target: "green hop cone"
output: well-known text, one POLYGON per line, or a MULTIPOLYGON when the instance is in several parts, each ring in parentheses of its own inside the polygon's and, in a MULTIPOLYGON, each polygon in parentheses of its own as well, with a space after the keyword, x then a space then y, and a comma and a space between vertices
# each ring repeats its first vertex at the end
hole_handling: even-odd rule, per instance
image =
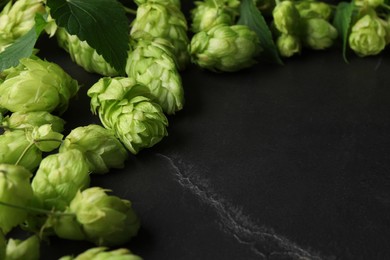
POLYGON ((191 21, 192 19, 191 28, 192 32, 197 33, 201 31, 206 31, 215 26, 220 24, 231 25, 235 24, 235 20, 237 13, 236 6, 230 7, 226 1, 195 1, 195 7, 191 11, 191 21))
POLYGON ((36 58, 25 58, 20 60, 20 65, 2 72, 6 77, 4 81, 0 86, 0 106, 5 108, 13 112, 45 111, 49 112, 56 111, 61 114, 67 109, 70 98, 76 94, 79 88, 77 81, 72 78, 57 64, 36 58))
POLYGON ((255 32, 251 30, 245 25, 235 25, 231 26, 225 25, 217 25, 206 32, 204 31, 198 33, 193 36, 190 46, 190 51, 192 59, 192 62, 203 68, 215 71, 237 71, 254 65, 256 62, 255 58, 260 53, 261 49, 259 39, 255 32))
POLYGON ((134 0, 134 1, 137 5, 141 5, 147 3, 157 3, 165 5, 174 5, 178 7, 179 8, 181 8, 181 1, 179 0, 134 0))
POLYGON ((280 54, 283 57, 290 57, 296 54, 300 54, 302 46, 301 41, 297 36, 286 34, 281 34, 277 39, 276 44, 280 54))
POLYGON ((139 220, 133 209, 130 201, 121 199, 120 198, 106 193, 108 191, 98 187, 92 187, 77 193, 75 197, 71 202, 65 213, 73 214, 76 216, 62 216, 55 222, 54 229, 57 235, 62 238, 76 240, 83 239, 94 243, 100 246, 117 246, 122 245, 127 242, 137 234, 140 226, 139 220))
POLYGON ((88 90, 88 94, 91 98, 91 108, 94 113, 98 113, 101 121, 105 127, 114 131, 116 135, 131 153, 137 154, 141 149, 151 147, 157 143, 167 135, 167 131, 168 121, 162 110, 161 106, 151 101, 150 92, 147 87, 141 84, 137 84, 134 79, 130 78, 102 78, 88 90))
POLYGON ((27 138, 26 132, 22 130, 16 130, 14 131, 6 131, 4 134, 0 135, 0 163, 11 164, 17 164, 24 167, 30 171, 34 171, 38 166, 42 159, 42 152, 31 142, 27 138))
POLYGON ((35 22, 35 17, 36 13, 45 14, 45 9, 43 5, 43 1, 35 0, 19 0, 17 1, 9 1, 6 5, 2 10, 0 14, 0 52, 2 52, 5 48, 11 44, 16 40, 25 34, 34 26, 35 22))
POLYGON ((284 34, 295 34, 293 35, 299 34, 299 33, 301 29, 301 18, 299 12, 292 1, 282 1, 275 7, 272 13, 274 26, 280 32, 284 34))
MULTIPOLYGON (((30 180, 32 176, 32 173, 22 166, 7 164, 0 164, 0 202, 5 203, 22 208, 28 206, 33 196, 33 192, 30 184, 30 180)), ((13 228, 23 222, 27 216, 27 211, 19 208, 7 206, 0 204, 0 229, 5 235, 13 228)))
POLYGON ((59 259, 60 260, 142 260, 142 258, 136 255, 135 255, 129 250, 125 248, 121 248, 113 250, 107 251, 108 248, 104 247, 94 247, 96 248, 91 248, 82 253, 75 257, 71 256, 66 256, 59 259))
POLYGON ((377 17, 367 14, 359 19, 352 27, 351 32, 349 36, 349 46, 357 55, 362 57, 366 56, 375 55, 379 54, 385 48, 386 44, 387 35, 386 28, 383 24, 381 19, 377 17))
POLYGON ((71 35, 63 28, 58 28, 56 32, 57 39, 59 46, 65 50, 69 53, 72 60, 87 71, 99 74, 105 76, 117 76, 119 73, 104 59, 102 55, 98 54, 96 50, 91 47, 86 41, 82 41, 75 35, 71 35))
POLYGON ((133 50, 128 56, 126 68, 126 73, 129 77, 133 78, 138 82, 144 84, 150 91, 154 98, 153 100, 160 105, 165 113, 169 114, 173 114, 183 108, 184 100, 184 90, 183 90, 181 77, 176 66, 175 61, 172 57, 171 46, 167 41, 161 38, 156 38, 153 40, 138 38, 134 43, 133 50))
POLYGON ((2 123, 4 128, 8 130, 27 129, 33 129, 34 127, 38 127, 46 124, 50 124, 53 130, 54 131, 59 133, 63 131, 65 122, 62 118, 53 115, 48 112, 44 111, 36 111, 32 112, 15 112, 8 116, 4 118, 2 123))
POLYGON ((84 155, 89 166, 89 170, 94 173, 107 173, 110 168, 124 168, 124 161, 127 159, 128 155, 127 151, 122 144, 116 137, 113 131, 105 128, 99 125, 92 124, 84 127, 78 127, 72 130, 65 138, 60 148, 60 152, 64 152, 73 149, 80 150, 84 155))
POLYGON ((46 124, 38 127, 34 127, 31 132, 27 131, 27 139, 37 147, 37 148, 43 152, 50 152, 59 147, 62 141, 63 135, 52 130, 52 128, 50 124, 46 124))
POLYGON ((332 7, 327 3, 319 1, 307 0, 299 2, 298 1, 295 5, 301 17, 305 19, 317 18, 321 18, 327 20, 328 22, 331 18, 333 11, 332 12, 332 7))
POLYGON ((83 153, 75 149, 73 149, 68 151, 50 155, 44 158, 40 164, 38 169, 32 181, 31 185, 35 195, 43 204, 43 207, 49 210, 55 209, 58 210, 64 210, 66 207, 74 197, 78 191, 88 187, 90 182, 89 169, 88 165, 83 155, 83 153))
POLYGON ((338 35, 336 28, 327 21, 321 18, 312 18, 310 19, 305 19, 303 36, 302 39, 303 43, 308 47, 315 50, 320 50, 325 49, 331 47, 334 43, 338 35))
POLYGON ((189 62, 189 55, 188 51, 189 39, 187 33, 188 28, 186 19, 183 13, 176 5, 165 5, 157 3, 151 3, 147 2, 147 3, 140 5, 137 9, 136 17, 133 22, 130 34, 133 35, 140 32, 144 32, 149 34, 153 37, 167 39, 174 47, 175 45, 174 54, 178 63, 178 69, 180 70, 184 69, 189 62))
POLYGON ((38 237, 39 236, 34 235, 24 240, 16 239, 9 239, 6 248, 6 260, 20 260, 24 259, 33 260, 39 260, 40 256, 40 241, 38 237))

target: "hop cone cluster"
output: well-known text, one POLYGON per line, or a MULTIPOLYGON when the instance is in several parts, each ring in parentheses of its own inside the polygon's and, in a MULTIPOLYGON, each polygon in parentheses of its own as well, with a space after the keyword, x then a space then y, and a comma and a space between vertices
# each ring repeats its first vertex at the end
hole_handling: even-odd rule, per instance
POLYGON ((79 88, 78 83, 57 64, 36 58, 22 58, 18 66, 2 72, 6 79, 0 84, 0 106, 12 112, 20 112, 43 111, 51 112, 56 111, 61 114, 67 109, 70 98, 76 94, 79 88))
POLYGON ((139 220, 133 209, 130 201, 121 199, 112 195, 108 195, 104 189, 97 187, 92 187, 77 193, 67 209, 63 212, 68 213, 76 216, 64 216, 56 220, 54 226, 55 231, 58 236, 66 239, 79 240, 86 240, 94 243, 100 246, 115 246, 122 245, 127 242, 136 235, 140 226, 139 220))
POLYGON ((127 151, 122 144, 116 137, 113 131, 105 128, 99 125, 92 124, 84 127, 78 127, 74 129, 67 135, 59 149, 60 153, 75 149, 82 152, 88 164, 89 170, 94 173, 107 173, 110 168, 120 168, 124 167, 124 162, 128 157, 127 151))
POLYGON ((146 39, 139 37, 133 43, 133 51, 129 54, 126 67, 126 72, 128 76, 145 85, 154 97, 153 101, 154 101, 160 105, 165 113, 169 114, 173 114, 183 108, 184 98, 184 93, 182 85, 181 77, 177 69, 175 61, 172 57, 172 48, 169 42, 162 38, 146 39))
POLYGON ((3 9, 0 14, 0 52, 2 52, 7 46, 11 44, 17 39, 25 34, 32 28, 35 23, 34 17, 36 13, 45 13, 45 9, 41 0, 19 0, 17 1, 9 1, 3 9))
POLYGON ((133 35, 136 33, 143 32, 149 34, 153 37, 166 39, 175 47, 174 54, 177 60, 179 69, 184 69, 189 61, 188 47, 189 43, 189 39, 187 33, 188 28, 186 18, 177 5, 166 3, 171 1, 148 1, 138 6, 136 17, 133 22, 130 34, 133 35))
POLYGON ((57 40, 60 46, 69 53, 72 60, 87 71, 99 74, 105 76, 117 76, 119 73, 104 59, 102 55, 98 54, 96 50, 89 45, 86 41, 82 41, 75 35, 70 35, 66 30, 62 28, 58 28, 56 32, 57 40))
POLYGON ((213 27, 207 31, 202 31, 194 35, 191 41, 190 50, 192 61, 201 67, 214 71, 237 71, 251 66, 256 63, 255 58, 261 50, 259 43, 259 39, 254 31, 250 30, 246 25, 234 25, 230 26, 222 24, 213 27))
POLYGON ((161 106, 153 102, 148 88, 141 84, 136 83, 134 79, 126 77, 119 77, 117 78, 102 78, 88 90, 88 94, 91 98, 91 108, 94 114, 98 114, 103 125, 107 128, 113 130, 116 135, 131 153, 136 154, 142 149, 153 146, 160 141, 163 137, 167 135, 167 129, 168 121, 162 110, 161 106))

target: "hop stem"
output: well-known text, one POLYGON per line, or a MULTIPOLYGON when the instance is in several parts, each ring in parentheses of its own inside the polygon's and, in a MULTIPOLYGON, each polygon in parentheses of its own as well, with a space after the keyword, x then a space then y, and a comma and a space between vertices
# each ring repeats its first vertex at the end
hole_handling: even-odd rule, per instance
POLYGON ((42 214, 56 216, 75 216, 75 214, 73 213, 67 213, 55 211, 51 211, 39 208, 23 206, 20 206, 12 204, 6 202, 0 201, 0 205, 2 205, 4 206, 18 209, 28 211, 42 214))

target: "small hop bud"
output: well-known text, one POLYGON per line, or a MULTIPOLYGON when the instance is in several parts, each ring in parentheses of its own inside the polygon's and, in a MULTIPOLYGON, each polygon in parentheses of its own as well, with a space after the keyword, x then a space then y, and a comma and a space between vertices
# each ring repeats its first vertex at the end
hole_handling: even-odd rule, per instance
POLYGON ((63 28, 58 28, 56 32, 57 39, 59 46, 65 50, 69 53, 72 60, 77 64, 87 71, 99 74, 105 76, 115 76, 119 75, 118 71, 114 68, 104 59, 102 55, 98 54, 96 50, 91 47, 86 41, 82 41, 75 35, 71 35, 63 28))
POLYGON ((38 166, 42 159, 42 152, 34 145, 27 138, 26 132, 22 130, 16 130, 14 131, 6 131, 4 134, 0 135, 0 163, 13 164, 17 164, 24 167, 30 171, 34 171, 38 166))
POLYGON ((39 260, 40 254, 40 241, 38 237, 34 235, 24 240, 16 239, 9 239, 6 248, 6 260, 19 260, 23 259, 34 260, 39 260))
POLYGON ((79 150, 74 149, 61 153, 53 154, 48 156, 43 159, 32 181, 31 185, 35 195, 43 204, 43 207, 49 210, 53 209, 60 210, 64 210, 66 207, 74 197, 78 191, 88 187, 90 182, 89 169, 88 165, 83 155, 79 150))
POLYGON ((135 40, 133 46, 133 51, 129 53, 126 68, 126 73, 129 77, 133 78, 138 82, 143 84, 149 89, 154 101, 160 105, 165 113, 169 114, 173 114, 183 108, 184 100, 184 93, 181 78, 176 65, 171 48, 172 48, 171 44, 167 41, 161 38, 156 38, 153 40, 146 39, 143 37, 135 40))
POLYGON ((250 30, 246 25, 235 25, 231 26, 225 25, 216 25, 206 32, 202 31, 194 35, 191 42, 190 51, 192 57, 192 61, 199 66, 214 71, 237 71, 251 66, 256 63, 255 57, 258 55, 261 50, 259 39, 254 31, 250 30))
POLYGON ((276 28, 279 32, 286 34, 292 34, 294 35, 299 34, 300 30, 300 22, 301 18, 299 13, 295 5, 292 1, 283 1, 275 7, 272 13, 273 17, 273 21, 276 28))
POLYGON ((36 58, 25 58, 20 60, 20 64, 16 67, 11 68, 2 72, 6 77, 0 86, 0 106, 5 108, 12 112, 20 112, 43 111, 51 112, 56 111, 62 113, 68 108, 69 99, 75 95, 79 88, 77 81, 72 78, 57 64, 36 58))
POLYGON ((276 43, 278 49, 281 56, 286 57, 290 57, 301 52, 301 40, 297 36, 286 34, 281 34, 277 39, 276 43))
POLYGON ((141 149, 151 147, 160 141, 167 133, 166 127, 168 126, 168 121, 162 110, 161 106, 153 102, 148 88, 141 84, 137 84, 133 79, 129 78, 102 78, 88 90, 88 94, 91 98, 91 108, 94 113, 98 113, 101 121, 105 127, 114 131, 116 135, 131 153, 137 154, 141 149))
POLYGON ((375 55, 381 52, 385 48, 386 44, 387 34, 386 29, 382 22, 380 18, 372 16, 367 14, 359 19, 352 27, 350 36, 349 37, 349 46, 357 55, 362 57, 366 56, 375 55))
POLYGON ((222 3, 219 5, 214 1, 196 1, 195 4, 196 5, 191 11, 191 15, 192 21, 191 28, 192 32, 196 33, 202 31, 206 31, 215 26, 220 24, 233 25, 235 21, 237 14, 234 9, 226 5, 226 3, 222 3))
POLYGON ((129 250, 125 248, 121 248, 109 251, 108 252, 106 247, 94 247, 96 248, 91 248, 82 253, 75 257, 70 256, 66 256, 59 259, 60 260, 86 260, 84 259, 103 260, 117 259, 124 260, 142 260, 142 258, 136 255, 135 255, 129 250))
POLYGON ((305 23, 303 36, 302 40, 304 44, 308 47, 316 50, 320 50, 325 49, 331 47, 334 43, 335 39, 338 37, 338 33, 335 27, 333 26, 327 21, 321 18, 312 18, 310 19, 304 19, 305 23))
POLYGON ((320 18, 329 21, 332 15, 332 7, 328 4, 324 2, 308 0, 304 0, 306 1, 297 2, 295 5, 300 14, 301 18, 307 19, 316 18, 320 18))
POLYGON ((31 132, 27 132, 27 139, 32 143, 40 150, 43 152, 50 152, 59 147, 61 143, 63 136, 63 135, 52 130, 52 129, 51 125, 47 124, 38 127, 34 127, 31 132))
POLYGON ((122 168, 127 157, 128 156, 127 151, 121 143, 116 137, 113 131, 98 125, 92 124, 84 127, 78 127, 72 130, 65 138, 60 148, 60 152, 64 152, 73 149, 80 150, 84 155, 89 166, 89 170, 94 173, 107 173, 110 168, 122 168))
POLYGON ((122 245, 128 241, 137 234, 140 226, 139 220, 133 209, 130 201, 121 199, 115 196, 106 194, 107 190, 97 187, 92 187, 80 192, 78 192, 64 213, 75 214, 75 217, 69 216, 62 216, 54 225, 54 230, 58 236, 67 239, 84 239, 94 243, 99 246, 115 246, 122 245), (78 232, 82 229, 82 233, 78 232))
POLYGON ((51 124, 52 130, 59 133, 63 131, 65 122, 62 118, 53 115, 48 112, 44 111, 35 111, 33 112, 15 112, 8 116, 4 118, 3 123, 4 128, 11 130, 22 129, 30 129, 41 126, 45 124, 51 124))
MULTIPOLYGON (((28 206, 33 196, 33 192, 30 184, 30 180, 33 174, 25 168, 21 166, 14 165, 8 164, 0 164, 0 202, 1 202, 20 207, 24 207, 28 206)), ((7 206, 0 204, 0 231, 1 229, 5 235, 14 227, 20 224, 24 221, 27 216, 27 211, 18 208, 12 207, 7 206)))

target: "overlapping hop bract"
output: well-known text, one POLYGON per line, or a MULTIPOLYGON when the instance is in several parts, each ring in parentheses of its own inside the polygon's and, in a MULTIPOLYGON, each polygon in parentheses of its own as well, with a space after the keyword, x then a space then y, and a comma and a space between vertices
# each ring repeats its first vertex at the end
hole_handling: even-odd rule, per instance
POLYGON ((98 114, 103 125, 107 128, 113 130, 116 135, 131 153, 136 154, 142 149, 153 146, 167 135, 167 129, 168 121, 162 110, 161 106, 156 103, 152 102, 153 98, 148 88, 141 84, 137 83, 134 79, 128 77, 106 78, 101 79, 88 90, 88 94, 91 98, 91 108, 93 113, 98 114))
POLYGON ((1 75, 4 79, 0 86, 0 106, 12 112, 24 112, 39 111, 56 112, 61 114, 67 109, 69 101, 79 90, 79 84, 58 65, 52 62, 42 60, 36 57, 31 58, 22 58, 19 65, 3 71, 1 75))
POLYGON ((91 248, 80 254, 75 257, 71 256, 65 256, 60 258, 59 260, 84 260, 88 259, 103 260, 110 260, 108 259, 116 260, 114 259, 123 260, 142 260, 142 258, 138 256, 133 254, 130 250, 123 248, 116 249, 114 250, 108 251, 106 247, 94 247, 96 248, 91 248))
POLYGON ((141 33, 132 41, 132 50, 129 54, 126 66, 126 74, 130 77, 143 84, 147 87, 154 98, 152 100, 160 105, 165 113, 172 114, 182 109, 184 104, 184 94, 181 77, 178 71, 174 57, 172 44, 168 41, 162 38, 154 38, 147 34, 141 33))
POLYGON ((60 47, 61 47, 69 53, 72 60, 84 69, 89 72, 97 73, 104 76, 115 76, 119 75, 118 71, 114 68, 104 59, 102 55, 98 54, 96 50, 89 45, 86 41, 82 41, 75 35, 71 35, 63 28, 58 28, 56 32, 56 36, 60 47))
POLYGON ((69 214, 69 216, 63 216, 57 219, 53 220, 53 227, 57 235, 62 238, 76 240, 86 240, 94 243, 100 246, 115 246, 122 245, 128 241, 137 234, 140 226, 139 220, 133 209, 130 201, 121 199, 115 196, 106 194, 108 191, 98 187, 91 187, 79 192, 78 192, 64 212, 69 214))

